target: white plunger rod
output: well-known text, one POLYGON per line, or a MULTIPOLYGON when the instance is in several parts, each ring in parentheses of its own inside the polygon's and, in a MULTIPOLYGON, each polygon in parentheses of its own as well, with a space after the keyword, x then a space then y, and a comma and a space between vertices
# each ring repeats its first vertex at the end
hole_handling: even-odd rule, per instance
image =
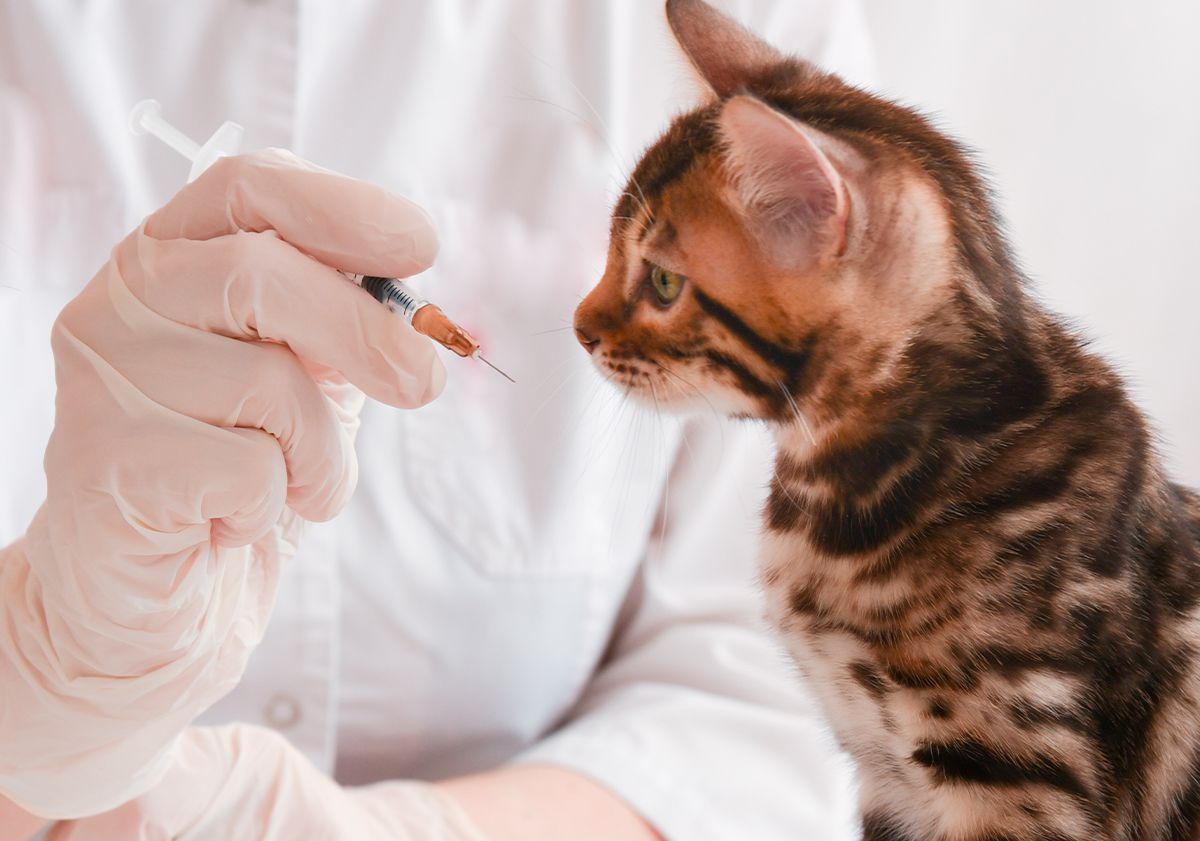
POLYGON ((144 134, 148 132, 162 141, 189 160, 195 161, 200 153, 200 145, 195 142, 163 119, 161 115, 161 106, 157 101, 150 99, 138 103, 131 115, 130 125, 135 134, 144 134))

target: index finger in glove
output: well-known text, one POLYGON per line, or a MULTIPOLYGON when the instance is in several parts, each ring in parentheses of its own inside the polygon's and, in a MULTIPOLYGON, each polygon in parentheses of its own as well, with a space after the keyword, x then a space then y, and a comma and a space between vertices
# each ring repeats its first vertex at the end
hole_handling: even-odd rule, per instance
POLYGON ((302 358, 337 371, 373 398, 396 406, 417 407, 435 398, 444 385, 445 373, 430 341, 336 271, 303 254, 271 233, 239 233, 202 241, 180 240, 162 241, 136 235, 123 242, 117 254, 125 285, 141 302, 156 313, 178 323, 237 339, 281 342, 302 358))
POLYGON ((210 239, 242 231, 257 232, 272 230, 295 247, 331 267, 360 274, 404 278, 429 268, 437 253, 437 239, 428 215, 417 204, 374 185, 319 168, 283 150, 270 149, 259 152, 220 159, 145 222, 145 234, 158 239, 210 239))

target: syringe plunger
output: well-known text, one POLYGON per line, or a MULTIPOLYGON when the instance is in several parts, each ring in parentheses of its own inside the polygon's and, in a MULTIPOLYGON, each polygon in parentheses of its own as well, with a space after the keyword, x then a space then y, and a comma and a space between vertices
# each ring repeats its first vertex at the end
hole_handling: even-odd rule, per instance
POLYGON ((187 180, 194 180, 217 159, 238 153, 244 131, 242 125, 229 121, 224 122, 204 144, 198 144, 163 118, 161 105, 151 98, 137 103, 130 115, 130 130, 137 135, 149 133, 193 163, 187 180))
MULTIPOLYGON (((348 275, 380 302, 403 317, 414 329, 462 357, 480 360, 514 383, 513 378, 493 365, 480 354, 480 345, 464 330, 452 321, 436 306, 417 296, 398 279, 357 275, 348 275)), ((192 162, 188 181, 193 180, 218 158, 238 153, 244 129, 236 123, 226 122, 203 144, 198 144, 165 120, 159 103, 153 100, 144 100, 136 105, 130 116, 130 127, 134 134, 151 134, 192 162)))

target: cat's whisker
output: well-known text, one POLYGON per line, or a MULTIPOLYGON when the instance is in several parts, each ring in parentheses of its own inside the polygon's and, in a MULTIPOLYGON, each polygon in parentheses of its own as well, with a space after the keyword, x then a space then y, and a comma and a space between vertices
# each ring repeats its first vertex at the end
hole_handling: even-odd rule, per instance
MULTIPOLYGON (((537 55, 527 44, 521 43, 526 51, 534 60, 553 73, 555 77, 565 82, 591 113, 595 121, 594 125, 571 109, 554 102, 525 94, 528 99, 555 107, 573 116, 594 130, 607 149, 618 169, 623 171, 627 181, 633 185, 639 193, 642 207, 649 213, 649 206, 642 188, 626 165, 622 161, 612 141, 610 127, 598 110, 582 90, 572 80, 569 75, 554 67, 545 59, 537 55)), ((515 40, 522 42, 518 35, 515 40)))
MULTIPOLYGON (((577 369, 567 373, 567 374, 542 400, 530 416, 530 422, 536 419, 546 407, 562 390, 565 386, 579 374, 581 369, 577 369)), ((556 372, 562 368, 565 362, 555 369, 556 372)))
MULTIPOLYGON (((644 417, 628 399, 632 386, 626 385, 624 389, 623 398, 624 405, 633 411, 632 419, 633 435, 623 437, 621 449, 615 462, 612 480, 615 482, 624 480, 624 488, 616 511, 614 526, 626 521, 625 513, 627 509, 632 485, 632 460, 626 465, 626 460, 630 453, 636 454, 640 449, 642 441, 644 417)), ((614 527, 613 534, 617 531, 614 527)))
POLYGON ((723 417, 707 397, 702 390, 686 379, 663 364, 654 360, 650 361, 666 374, 677 380, 689 389, 691 393, 704 401, 718 422, 722 421, 723 417))
POLYGON ((509 95, 507 98, 514 101, 521 101, 532 102, 546 105, 563 112, 572 117, 581 124, 594 130, 596 127, 584 116, 566 106, 548 99, 543 98, 521 91, 519 95, 509 95))
MULTIPOLYGON (((588 417, 601 414, 604 410, 602 406, 593 411, 593 406, 596 402, 597 398, 607 393, 606 383, 611 382, 610 377, 603 372, 598 371, 601 375, 601 379, 592 381, 592 386, 582 404, 571 416, 569 422, 564 424, 552 445, 556 447, 562 444, 568 435, 573 435, 584 421, 588 417)), ((589 453, 596 443, 598 436, 593 435, 589 437, 589 453)), ((580 475, 586 472, 586 464, 580 475)), ((586 370, 586 367, 578 370, 586 370)))
POLYGON ((670 494, 670 473, 668 461, 668 449, 662 423, 662 415, 653 381, 649 380, 649 385, 655 409, 660 435, 659 441, 662 449, 662 495, 659 504, 659 514, 656 518, 655 529, 660 539, 668 533, 668 526, 670 494))
POLYGON ((773 480, 773 487, 777 487, 797 511, 803 511, 805 506, 798 500, 780 477, 776 475, 773 480))
POLYGON ((530 336, 541 336, 565 331, 574 329, 572 325, 565 326, 531 333, 530 336))
POLYGON ((652 226, 654 221, 652 214, 648 213, 647 214, 645 221, 638 233, 637 237, 639 240, 645 236, 652 226))
POLYGON ((817 441, 806 419, 802 413, 793 395, 786 387, 781 379, 776 378, 776 383, 785 397, 799 423, 813 446, 817 446, 817 441))
MULTIPOLYGON (((601 432, 598 430, 588 436, 588 443, 579 463, 579 468, 571 484, 578 484, 584 480, 593 464, 595 455, 599 448, 601 432)), ((586 402, 585 407, 567 427, 573 435, 575 429, 582 424, 585 417, 599 416, 604 412, 603 407, 594 411, 590 409, 596 401, 597 395, 603 392, 604 386, 602 382, 595 382, 586 402)), ((563 432, 555 443, 556 447, 567 433, 563 432)), ((610 425, 614 417, 610 414, 608 418, 610 425)))
MULTIPOLYGON (((624 180, 618 184, 619 189, 615 193, 612 200, 614 205, 619 202, 622 197, 628 196, 635 204, 635 210, 644 214, 649 217, 653 216, 650 206, 640 185, 632 184, 631 176, 624 176, 624 180), (631 192, 626 188, 631 185, 637 188, 637 193, 631 192)), ((616 218, 632 221, 638 217, 624 216, 612 216, 616 218)))
MULTIPOLYGON (((644 227, 648 227, 653 221, 653 214, 648 204, 640 196, 630 192, 628 190, 624 190, 617 195, 617 201, 626 196, 638 203, 638 207, 645 219, 644 227)), ((635 222, 643 216, 617 216, 609 218, 619 218, 635 222)))
MULTIPOLYGON (((640 456, 645 446, 642 441, 648 439, 651 446, 647 471, 651 477, 661 480, 662 493, 668 494, 667 476, 671 476, 666 464, 666 446, 662 434, 661 415, 655 412, 653 419, 644 405, 637 407, 636 424, 636 436, 629 450, 631 456, 628 464, 617 464, 621 475, 626 477, 623 506, 628 507, 636 469, 642 462, 640 456)), ((660 507, 660 494, 651 491, 646 493, 643 512, 652 530, 660 528, 660 511, 665 517, 665 510, 660 507)), ((619 522, 625 522, 624 516, 619 522)))
MULTIPOLYGON (((611 140, 611 130, 601 114, 582 90, 573 82, 569 76, 563 75, 563 79, 575 92, 591 112, 602 129, 602 137, 609 150, 618 166, 624 167, 611 140)), ((641 202, 648 215, 650 215, 649 203, 640 184, 634 176, 631 170, 628 175, 628 180, 635 188, 640 196, 641 202)))
MULTIPOLYGON (((672 377, 684 385, 694 395, 699 397, 705 402, 713 416, 720 439, 720 448, 723 454, 726 447, 725 428, 724 417, 717 411, 715 407, 703 392, 695 385, 663 364, 655 360, 650 361, 665 374, 672 377)), ((684 446, 688 453, 692 463, 695 464, 697 460, 686 432, 682 437, 684 446)))
POLYGON ((601 372, 602 380, 595 382, 591 393, 584 406, 568 426, 571 432, 588 416, 608 413, 609 417, 607 425, 591 437, 577 480, 581 480, 591 466, 594 457, 606 447, 614 432, 619 420, 628 407, 628 401, 621 399, 621 395, 607 389, 605 385, 614 385, 615 374, 611 372, 601 372), (616 403, 609 403, 610 407, 615 406, 615 411, 602 406, 593 411, 592 407, 598 396, 606 394, 614 399, 616 403))
MULTIPOLYGON (((548 372, 534 386, 535 390, 539 390, 548 383, 562 371, 567 366, 578 362, 577 358, 572 355, 566 355, 548 372)), ((585 366, 581 365, 576 373, 585 366)))
MULTIPOLYGON (((687 452, 691 463, 694 467, 698 462, 696 456, 690 442, 690 436, 685 432, 681 436, 683 447, 687 452)), ((724 451, 724 430, 722 425, 717 425, 721 432, 722 454, 724 451)))
MULTIPOLYGON (((632 463, 626 466, 626 456, 631 452, 636 453, 641 439, 642 416, 635 411, 632 417, 632 430, 629 429, 628 412, 636 408, 628 399, 629 389, 625 386, 619 395, 618 410, 608 427, 601 446, 593 450, 593 456, 599 456, 607 447, 620 428, 626 427, 626 434, 621 436, 622 446, 613 463, 608 489, 612 490, 614 483, 624 480, 624 490, 614 510, 614 525, 624 522, 632 485, 632 463)), ((608 554, 610 561, 614 547, 612 539, 620 530, 614 527, 610 533, 608 554)))

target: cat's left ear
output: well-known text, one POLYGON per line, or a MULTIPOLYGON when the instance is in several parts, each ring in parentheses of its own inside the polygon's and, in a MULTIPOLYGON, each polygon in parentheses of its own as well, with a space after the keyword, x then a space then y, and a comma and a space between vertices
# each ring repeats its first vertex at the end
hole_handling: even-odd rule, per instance
POLYGON ((748 87, 754 78, 786 59, 779 51, 703 0, 667 0, 666 11, 669 24, 678 42, 696 69, 718 98, 724 98, 748 87))
POLYGON ((752 96, 734 96, 723 105, 718 121, 726 166, 736 202, 753 229, 781 262, 789 263, 840 254, 844 250, 850 198, 843 178, 803 125, 752 96))

